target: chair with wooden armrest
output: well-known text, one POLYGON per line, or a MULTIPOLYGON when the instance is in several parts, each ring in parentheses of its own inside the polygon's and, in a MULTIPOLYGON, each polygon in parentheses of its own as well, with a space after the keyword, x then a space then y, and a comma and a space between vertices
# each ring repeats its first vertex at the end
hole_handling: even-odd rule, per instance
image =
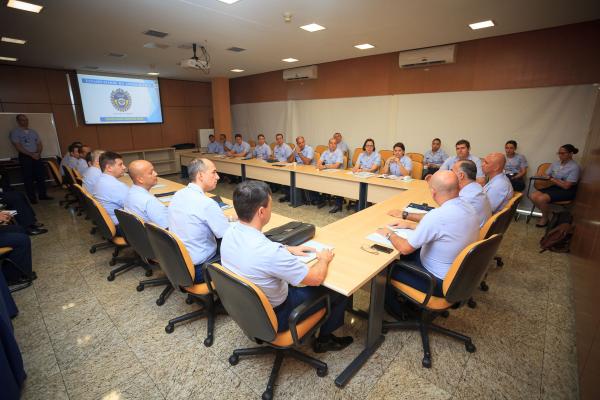
POLYGON ((328 146, 322 145, 316 145, 314 151, 320 153, 318 154, 323 154, 324 152, 328 150, 328 146))
POLYGON ((419 162, 423 164, 424 162, 424 155, 421 153, 409 152, 405 154, 414 162, 419 162))
MULTIPOLYGON (((532 191, 532 186, 537 190, 544 189, 552 186, 548 179, 542 178, 546 173, 546 172, 551 165, 551 163, 543 163, 538 166, 535 175, 530 177, 527 192, 528 198, 532 191)), ((526 223, 529 223, 533 215, 535 208, 535 204, 532 204, 529 214, 526 215, 526 223)), ((573 201, 562 201, 560 202, 552 203, 561 206, 565 205, 566 206, 570 205, 573 201)))
MULTIPOLYGON (((145 223, 139 216, 134 213, 127 210, 116 209, 115 214, 119 222, 119 224, 128 242, 140 258, 141 262, 146 265, 149 270, 153 266, 160 266, 156 260, 153 250, 148 238, 145 223)), ((166 276, 161 278, 149 279, 140 281, 136 289, 139 292, 143 291, 146 285, 153 286, 166 285, 166 287, 162 292, 156 301, 157 306, 162 306, 174 289, 166 276)))
POLYGON ((64 185, 65 185, 69 193, 69 197, 65 197, 65 200, 61 202, 65 209, 68 209, 72 204, 76 204, 78 202, 77 195, 73 189, 73 185, 77 183, 77 182, 72 169, 65 165, 62 166, 64 174, 62 181, 64 185))
POLYGON ((420 291, 405 283, 395 280, 391 276, 391 268, 388 277, 388 287, 392 287, 397 293, 416 305, 420 310, 420 316, 419 320, 384 322, 383 327, 384 334, 391 328, 420 330, 424 356, 422 360, 422 366, 429 369, 432 365, 429 338, 429 332, 434 331, 464 342, 467 351, 471 353, 476 350, 471 338, 462 334, 431 323, 437 316, 445 314, 451 308, 458 308, 468 301, 483 278, 493 257, 496 253, 501 241, 501 235, 493 235, 488 238, 471 244, 461 251, 452 264, 443 282, 443 297, 433 296, 435 279, 431 273, 408 262, 401 260, 394 268, 401 268, 423 277, 429 282, 429 288, 427 292, 420 291))
POLYGON ((412 165, 411 176, 414 179, 422 180, 423 170, 423 163, 419 161, 412 161, 412 165))
POLYGON ((275 353, 275 358, 270 377, 262 399, 272 399, 274 386, 284 357, 289 356, 306 363, 315 368, 319 377, 327 376, 327 364, 300 352, 296 348, 310 339, 330 315, 330 300, 327 294, 318 295, 295 308, 289 317, 289 329, 278 333, 278 324, 275 312, 263 291, 250 281, 236 274, 219 264, 207 264, 207 270, 214 289, 217 293, 226 311, 246 335, 250 339, 265 346, 251 348, 235 349, 229 359, 229 364, 236 365, 239 361, 239 357, 243 356, 275 353), (320 304, 324 306, 300 321, 300 319, 306 311, 320 304))
POLYGON ((148 238, 154 253, 161 267, 173 288, 178 288, 187 295, 186 303, 191 304, 195 302, 200 304, 203 308, 169 320, 165 330, 169 334, 173 332, 177 323, 203 317, 207 317, 207 336, 204 341, 205 347, 210 347, 213 343, 215 311, 215 299, 206 282, 194 283, 196 279, 195 267, 188 252, 183 243, 175 234, 152 223, 145 223, 148 238))

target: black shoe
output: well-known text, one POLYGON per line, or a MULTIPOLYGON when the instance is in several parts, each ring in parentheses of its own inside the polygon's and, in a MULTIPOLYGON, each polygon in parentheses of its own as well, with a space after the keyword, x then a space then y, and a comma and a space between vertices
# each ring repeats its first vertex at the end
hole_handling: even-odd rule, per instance
POLYGON ((27 234, 30 236, 33 236, 43 234, 48 232, 48 230, 43 228, 31 228, 27 230, 27 234))
POLYGON ((343 210, 342 209, 340 206, 337 205, 335 206, 329 210, 329 213, 336 213, 343 210))
POLYGON ((353 343, 353 338, 350 336, 341 337, 337 337, 332 334, 321 336, 313 341, 313 349, 315 353, 323 353, 329 351, 338 351, 343 349, 353 343))
POLYGON ((326 202, 323 200, 324 201, 320 201, 317 205, 317 208, 320 209, 321 209, 326 206, 326 202))
POLYGON ((279 198, 279 200, 278 200, 280 203, 289 202, 290 200, 289 196, 286 196, 279 198))
POLYGON ((42 200, 54 200, 54 198, 49 196, 40 196, 39 199, 42 200))
POLYGON ((44 227, 44 224, 39 222, 37 222, 33 224, 29 227, 34 228, 40 228, 44 227))

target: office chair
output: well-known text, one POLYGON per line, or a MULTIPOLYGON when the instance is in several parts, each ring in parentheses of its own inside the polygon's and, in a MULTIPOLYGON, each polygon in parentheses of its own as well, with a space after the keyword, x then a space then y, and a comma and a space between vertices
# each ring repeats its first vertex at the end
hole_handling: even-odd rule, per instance
POLYGON ((437 316, 447 312, 451 308, 458 308, 468 301, 486 273, 489 263, 497 251, 501 241, 501 235, 493 235, 488 238, 471 244, 461 251, 455 259, 443 281, 443 297, 433 296, 435 278, 427 271, 401 259, 395 268, 402 268, 421 276, 429 281, 429 290, 425 292, 420 291, 391 277, 391 268, 388 277, 388 286, 394 289, 397 293, 418 306, 421 312, 419 320, 383 322, 383 334, 392 328, 420 330, 423 352, 422 367, 431 368, 432 364, 429 340, 429 332, 434 331, 462 341, 465 345, 466 351, 472 353, 477 350, 471 338, 462 334, 431 323, 437 316))
MULTIPOLYGON (((48 159, 47 162, 51 174, 57 186, 58 186, 64 189, 67 187, 60 172, 60 167, 55 159, 48 159)), ((63 199, 59 201, 59 205, 62 206, 74 200, 74 197, 71 192, 67 191, 63 199)))
MULTIPOLYGON (((536 175, 529 178, 529 182, 527 192, 528 198, 531 192, 532 182, 533 186, 536 190, 544 189, 553 185, 546 180, 537 178, 537 177, 545 174, 549 167, 550 167, 551 163, 542 163, 537 167, 536 175)), ((567 210, 573 205, 573 200, 568 200, 564 201, 551 202, 549 206, 554 206, 562 210, 567 210)), ((535 204, 532 204, 530 212, 526 216, 526 223, 529 223, 533 215, 535 208, 535 204)))
POLYGON ((317 145, 314 150, 314 151, 319 153, 320 154, 324 154, 322 153, 328 150, 328 146, 324 145, 317 145))
POLYGON ((410 152, 406 153, 406 154, 413 162, 417 162, 424 163, 424 155, 420 153, 410 152))
MULTIPOLYGON (((115 214, 119 222, 119 225, 123 231, 128 243, 129 243, 139 257, 139 261, 145 265, 150 269, 152 265, 159 265, 155 260, 155 256, 151 245, 148 239, 144 221, 140 217, 133 213, 125 210, 116 209, 115 214)), ((161 285, 166 285, 166 287, 162 292, 156 302, 157 306, 162 306, 173 290, 173 289, 167 277, 144 280, 140 281, 136 289, 139 292, 143 291, 146 285, 154 286, 161 285)))
POLYGON ((387 150, 383 149, 385 150, 378 150, 378 152, 380 155, 381 160, 383 165, 387 159, 393 156, 393 151, 391 150, 387 150))
POLYGON ((77 183, 77 182, 71 168, 63 165, 63 169, 64 175, 62 179, 63 184, 65 185, 69 193, 69 200, 65 196, 65 200, 61 202, 65 209, 67 209, 73 204, 77 203, 77 196, 72 186, 77 183))
MULTIPOLYGON (((146 232, 154 253, 162 269, 171 283, 172 287, 177 288, 188 295, 186 303, 191 304, 197 301, 203 308, 169 320, 165 330, 169 334, 173 332, 177 323, 205 316, 207 320, 207 336, 204 341, 205 347, 210 347, 213 343, 213 339, 215 312, 215 305, 214 294, 210 291, 207 282, 195 284, 195 267, 184 244, 171 232, 151 223, 146 223, 146 232)), ((205 280, 208 275, 204 274, 205 280)))
POLYGON ((240 356, 244 356, 275 353, 275 359, 266 389, 262 396, 263 400, 273 399, 273 391, 284 356, 290 356, 315 368, 319 377, 327 376, 328 369, 326 363, 304 354, 295 349, 310 339, 328 317, 330 313, 330 300, 327 294, 318 295, 295 308, 289 318, 289 330, 277 333, 278 325, 277 318, 273 309, 264 293, 253 283, 218 264, 214 263, 206 266, 213 287, 218 293, 222 303, 227 312, 243 331, 249 339, 267 346, 240 349, 236 349, 229 358, 229 362, 232 366, 238 364, 240 356), (324 304, 322 308, 300 321, 301 317, 305 311, 318 304, 324 304))
MULTIPOLYGON (((90 215, 91 220, 95 223, 98 232, 106 241, 91 246, 90 253, 94 254, 98 249, 113 248, 113 253, 108 265, 114 266, 118 263, 124 263, 111 271, 106 279, 113 282, 117 273, 124 272, 140 265, 138 257, 119 257, 119 251, 130 246, 124 237, 116 235, 116 227, 103 206, 95 200, 92 196, 85 195, 88 203, 87 208, 91 214, 90 215)), ((152 275, 152 269, 145 268, 147 277, 152 275)))
POLYGON ((419 161, 412 161, 412 165, 411 176, 414 179, 422 180, 423 170, 423 163, 419 161))
MULTIPOLYGON (((85 220, 91 220, 92 211, 90 211, 90 203, 87 197, 94 197, 82 186, 77 184, 73 186, 77 192, 77 197, 80 203, 80 206, 83 212, 85 212, 85 220)), ((97 228, 94 221, 90 221, 92 222, 92 227, 90 230, 90 234, 92 235, 96 234, 97 228)))

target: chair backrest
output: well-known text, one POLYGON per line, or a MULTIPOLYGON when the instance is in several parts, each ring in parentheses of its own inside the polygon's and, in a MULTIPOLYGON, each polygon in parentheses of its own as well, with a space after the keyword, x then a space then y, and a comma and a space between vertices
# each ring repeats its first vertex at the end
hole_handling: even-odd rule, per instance
POLYGON ((270 146, 272 152, 273 152, 276 145, 275 141, 274 143, 271 143, 270 146))
POLYGON ((347 156, 345 152, 344 155, 344 159, 343 164, 341 168, 344 169, 348 168, 348 154, 347 156))
POLYGON ((95 199, 90 195, 86 193, 87 204, 87 208, 89 215, 91 219, 96 225, 98 231, 104 239, 111 240, 115 237, 116 233, 116 228, 113 222, 108 214, 102 205, 95 199))
POLYGON ((359 156, 363 151, 362 148, 356 148, 354 151, 352 158, 352 164, 353 166, 356 165, 357 160, 359 156))
POLYGON ((502 235, 496 234, 486 239, 475 242, 471 244, 461 251, 454 261, 447 274, 443 282, 443 290, 447 301, 451 303, 461 303, 467 301, 472 295, 483 279, 488 268, 489 263, 496 254, 501 241, 502 235))
POLYGON ((487 239, 488 238, 495 234, 503 234, 508 226, 508 224, 510 221, 510 209, 505 207, 497 213, 492 215, 480 229, 479 240, 487 239))
POLYGON ((314 152, 314 159, 315 165, 319 165, 321 154, 321 152, 315 151, 314 152))
POLYGON ((80 185, 76 183, 72 185, 73 192, 74 192, 77 198, 79 204, 84 210, 84 211, 88 212, 88 207, 89 205, 85 195, 88 191, 85 189, 80 185))
POLYGON ((423 163, 424 161, 424 155, 420 153, 416 153, 410 152, 405 154, 414 162, 416 161, 419 162, 423 163))
POLYGON ((139 255, 147 262, 155 257, 152 247, 148 239, 144 221, 138 216, 130 211, 119 209, 115 209, 115 214, 121 228, 128 243, 135 251, 139 255))
POLYGON ((250 139, 249 141, 248 139, 248 143, 251 147, 255 147, 256 146, 256 142, 254 140, 250 139))
POLYGON ((59 167, 55 159, 48 159, 47 163, 48 165, 53 178, 57 185, 58 186, 62 185, 63 183, 62 175, 60 174, 59 167))
POLYGON ((64 165, 62 166, 64 174, 63 177, 63 182, 67 185, 72 185, 76 183, 76 180, 71 168, 68 166, 64 165))
POLYGON ((507 223, 507 225, 504 230, 505 233, 508 228, 508 227, 515 216, 516 215, 518 206, 523 196, 522 192, 518 192, 514 191, 513 196, 509 201, 505 207, 505 208, 509 209, 509 215, 507 223))
POLYGON ((315 147, 315 151, 320 153, 321 154, 327 150, 328 150, 328 146, 322 145, 318 145, 315 147))
MULTIPOLYGON (((551 186, 553 184, 548 181, 542 180, 535 180, 533 186, 538 190, 547 188, 551 186)), ((543 163, 538 166, 536 173, 536 176, 545 175, 546 171, 550 167, 551 163, 543 163)))
POLYGON ((391 150, 387 150, 383 149, 385 150, 379 150, 378 152, 380 155, 382 162, 384 162, 393 155, 393 151, 391 150))
POLYGON ((414 179, 422 179, 423 169, 423 163, 419 161, 414 161, 413 159, 412 164, 411 177, 414 179))
POLYGON ((229 315, 238 325, 250 339, 270 342, 275 339, 277 332, 277 319, 272 307, 267 298, 260 288, 248 280, 232 272, 226 268, 218 264, 209 264, 207 269, 214 288, 215 288, 224 307, 229 315))
POLYGON ((145 225, 148 238, 156 258, 167 277, 174 287, 188 287, 192 286, 195 278, 195 268, 187 250, 179 238, 174 234, 152 223, 146 223, 145 225))
POLYGON ((71 168, 71 170, 75 179, 75 182, 82 182, 82 176, 80 172, 76 169, 71 168))
POLYGON ((286 143, 292 148, 290 149, 294 150, 296 145, 294 144, 296 143, 286 143))

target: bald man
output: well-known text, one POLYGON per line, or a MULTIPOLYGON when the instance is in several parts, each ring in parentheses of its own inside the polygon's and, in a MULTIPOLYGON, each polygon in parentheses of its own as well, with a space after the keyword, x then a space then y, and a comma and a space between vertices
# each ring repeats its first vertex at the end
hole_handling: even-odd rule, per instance
MULTIPOLYGON (((478 239, 480 220, 474 208, 459 198, 459 183, 456 175, 453 171, 440 170, 433 175, 429 182, 429 187, 433 198, 440 206, 424 215, 419 224, 406 220, 396 221, 390 225, 397 228, 406 228, 412 230, 405 239, 395 234, 389 228, 380 228, 377 232, 387 238, 400 253, 403 261, 408 261, 416 267, 432 275, 434 280, 434 296, 443 296, 442 286, 443 281, 455 258, 464 248, 478 239)), ((393 266, 392 277, 396 280, 403 282, 423 292, 429 292, 429 280, 421 276, 406 270, 398 266, 393 266)), ((397 315, 401 315, 403 310, 401 305, 397 299, 392 288, 387 288, 386 293, 386 308, 397 315)))
POLYGON ((495 214, 504 208, 512 197, 513 195, 513 190, 511 182, 504 173, 504 169, 506 160, 504 153, 490 153, 483 159, 482 166, 483 171, 488 179, 488 182, 483 189, 487 196, 492 208, 492 213, 495 214))
POLYGON ((163 228, 168 228, 168 211, 166 206, 148 191, 157 183, 157 174, 152 164, 145 160, 135 160, 129 164, 129 174, 133 183, 129 190, 124 204, 124 208, 140 217, 146 222, 151 222, 163 228))

